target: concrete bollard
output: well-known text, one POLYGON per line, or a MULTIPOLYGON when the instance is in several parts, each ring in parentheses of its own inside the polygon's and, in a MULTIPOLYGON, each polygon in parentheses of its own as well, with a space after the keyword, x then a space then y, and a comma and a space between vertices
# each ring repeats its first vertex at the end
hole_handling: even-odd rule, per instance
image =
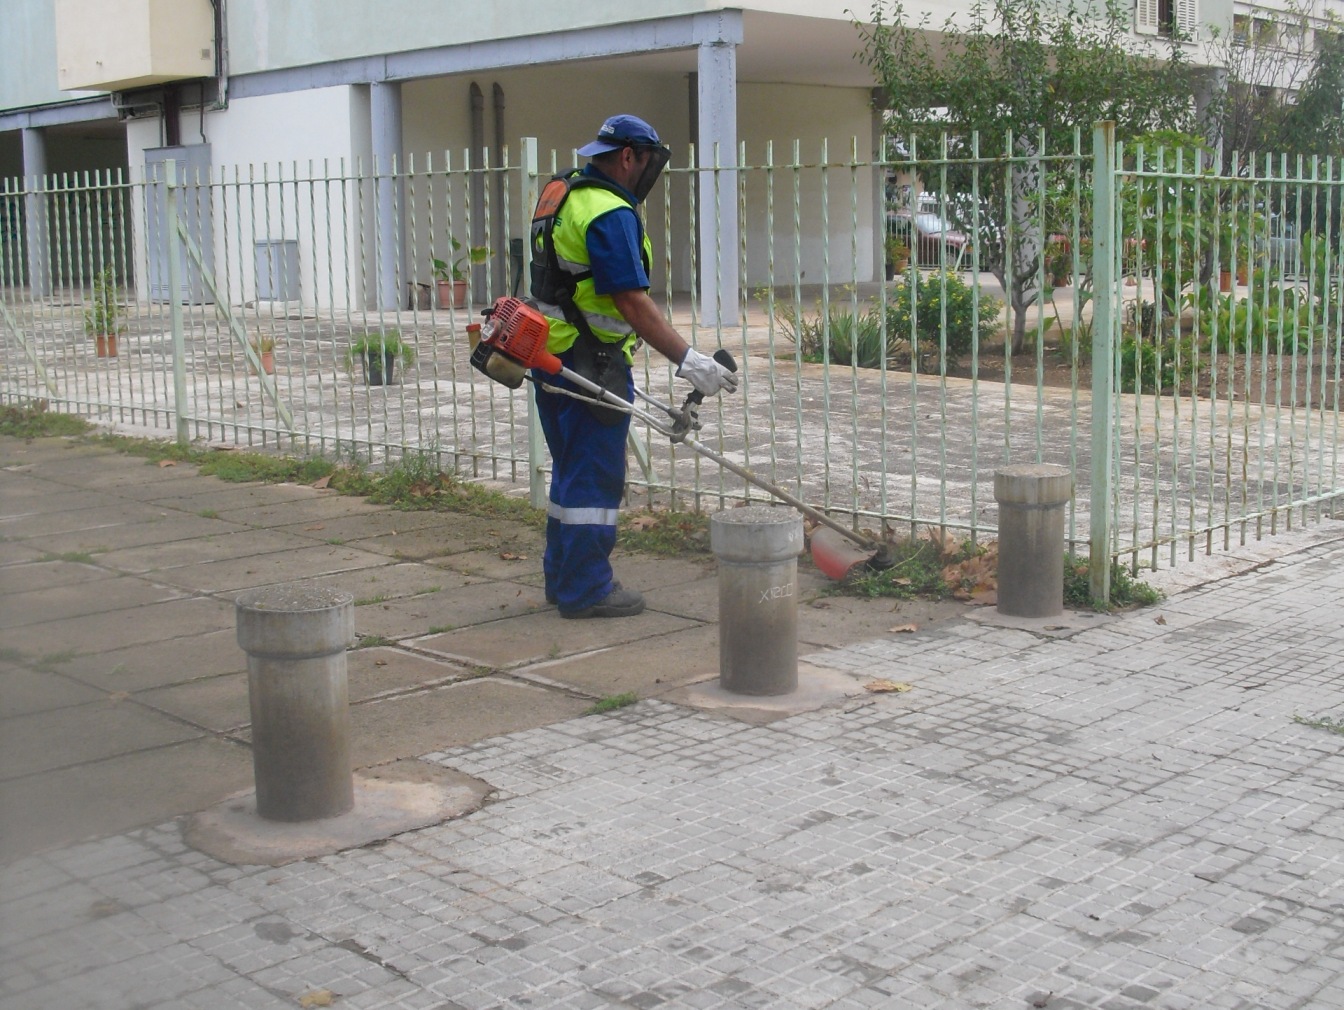
POLYGON ((236 600, 237 641, 248 655, 249 691, 257 814, 268 820, 298 822, 339 816, 353 808, 354 797, 349 742, 350 730, 345 651, 353 636, 352 596, 332 590, 308 585, 280 585, 244 594, 236 600))
POLYGON ((999 507, 998 576, 998 611, 1005 615, 1025 617, 1047 617, 1059 615, 1063 610, 1064 540, 1065 508, 1073 493, 1072 474, 1067 467, 1050 464, 1018 464, 996 470, 994 478, 994 494, 999 507))
POLYGON ((725 691, 742 695, 767 696, 788 694, 797 689, 797 558, 803 547, 802 517, 790 510, 761 506, 724 510, 710 517, 711 547, 718 560, 720 660, 720 686, 725 691))

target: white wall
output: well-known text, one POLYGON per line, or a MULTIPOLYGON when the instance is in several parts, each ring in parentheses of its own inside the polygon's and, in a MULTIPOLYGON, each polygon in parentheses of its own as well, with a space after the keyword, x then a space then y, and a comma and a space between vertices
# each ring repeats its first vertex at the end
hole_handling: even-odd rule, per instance
MULTIPOLYGON (((350 88, 341 87, 234 101, 226 111, 207 113, 202 124, 192 112, 183 116, 182 141, 187 144, 209 142, 212 156, 214 254, 216 279, 232 304, 256 300, 255 242, 298 239, 301 300, 305 303, 339 307, 361 301, 354 276, 345 265, 360 263, 356 186, 340 181, 353 173, 356 157, 352 131, 350 88)), ((127 123, 128 159, 135 177, 143 178, 146 150, 162 145, 159 119, 144 119, 127 123)), ((143 228, 137 228, 137 263, 146 263, 143 228)), ((140 271, 141 297, 147 297, 147 271, 140 271)), ((137 206, 137 220, 143 222, 143 200, 137 206)))
MULTIPOLYGON (((612 77, 600 61, 559 68, 533 68, 502 73, 411 82, 403 86, 404 146, 419 173, 432 164, 434 179, 420 179, 407 200, 416 220, 428 225, 412 236, 411 263, 424 262, 445 245, 444 238, 451 234, 466 244, 471 233, 469 189, 457 176, 453 187, 446 184, 443 169, 449 164, 456 173, 468 164, 470 133, 469 87, 474 79, 485 96, 485 143, 493 149, 496 134, 492 90, 496 81, 503 87, 505 138, 510 165, 518 165, 521 137, 537 137, 541 172, 545 176, 583 163, 572 152, 594 138, 605 117, 620 111, 644 117, 674 149, 674 164, 684 164, 688 137, 689 105, 687 79, 678 75, 623 74, 618 99, 613 99, 612 77)), ((493 186, 487 187, 491 242, 498 254, 507 249, 507 238, 526 236, 532 208, 523 204, 521 171, 505 172, 508 184, 503 207, 493 186)), ((664 228, 652 222, 649 229, 655 245, 655 288, 666 286, 664 228)), ((499 255, 496 286, 503 281, 504 257, 499 255)), ((679 221, 685 222, 685 205, 678 197, 679 221)), ((479 206, 474 212, 484 216, 488 209, 479 206)))
POLYGON ((873 143, 870 98, 867 90, 770 84, 740 84, 738 119, 750 166, 765 166, 767 140, 773 142, 773 229, 767 225, 768 184, 765 171, 750 171, 747 184, 747 273, 743 283, 752 288, 767 282, 767 229, 774 232, 774 271, 776 283, 791 282, 796 267, 805 283, 821 283, 825 274, 833 284, 874 279, 874 198, 872 169, 840 168, 851 161, 855 143, 859 163, 871 161, 873 143), (779 167, 794 163, 794 140, 798 140, 798 163, 809 167, 798 171, 800 222, 795 235, 793 172, 779 167), (826 199, 829 239, 823 226, 822 196, 826 199), (824 179, 819 167, 824 153, 829 166, 824 179))
MULTIPOLYGON (((543 174, 575 165, 573 150, 591 139, 606 116, 615 112, 635 113, 653 124, 674 152, 666 181, 649 199, 646 216, 655 249, 654 284, 657 291, 667 287, 667 251, 670 246, 673 290, 686 290, 690 285, 694 241, 689 214, 695 175, 689 172, 691 112, 689 82, 684 75, 621 74, 620 99, 611 99, 611 66, 597 61, 564 68, 538 68, 475 78, 486 99, 486 144, 494 143, 493 85, 497 79, 505 91, 505 137, 512 163, 519 161, 518 138, 537 137, 543 174)), ((739 84, 738 126, 749 166, 762 166, 767 141, 774 141, 776 165, 789 162, 796 138, 806 164, 816 166, 825 140, 833 163, 848 161, 854 137, 862 160, 868 159, 872 143, 868 90, 767 84, 739 84)), ((428 259, 441 235, 469 235, 469 195, 466 186, 447 187, 442 176, 445 164, 461 170, 469 158, 469 87, 473 77, 412 82, 403 87, 405 148, 420 172, 432 164, 436 180, 421 179, 408 199, 416 220, 432 225, 413 234, 412 263, 428 259)), ((831 202, 830 274, 833 280, 872 280, 874 255, 871 174, 862 170, 852 181, 848 170, 831 170, 827 184, 831 202), (851 223, 857 213, 857 260, 850 242, 851 223)), ((804 214, 800 242, 794 243, 791 176, 786 193, 780 190, 787 173, 776 173, 775 274, 791 276, 797 262, 810 282, 821 281, 824 251, 818 200, 823 182, 815 167, 801 175, 804 214)), ((765 284, 768 261, 765 172, 751 171, 747 181, 747 284, 765 284)), ((491 190, 489 212, 492 236, 525 236, 532 207, 522 205, 520 172, 509 171, 507 216, 491 190)), ((731 174, 721 174, 724 186, 736 183, 731 174)))
MULTIPOLYGON (((561 68, 531 68, 475 78, 485 98, 485 141, 492 148, 496 140, 492 87, 497 79, 505 91, 504 124, 509 163, 502 192, 493 182, 474 189, 466 178, 470 136, 469 76, 416 81, 403 84, 406 273, 403 283, 431 281, 430 258, 449 258, 449 235, 466 246, 474 243, 473 220, 486 224, 494 261, 479 271, 477 301, 503 293, 511 279, 507 240, 525 236, 532 208, 524 202, 518 138, 534 135, 539 140, 541 174, 574 165, 573 149, 590 141, 607 114, 631 112, 652 122, 674 152, 672 165, 648 202, 646 218, 654 246, 654 290, 690 288, 694 258, 715 255, 697 248, 690 214, 697 175, 689 170, 691 111, 689 80, 681 74, 630 74, 628 64, 594 61, 561 68), (620 99, 612 99, 611 80, 620 76, 620 99)), ((263 240, 298 239, 302 302, 339 308, 362 305, 372 247, 369 187, 340 179, 368 166, 368 89, 344 87, 233 101, 227 111, 205 115, 204 128, 221 188, 214 203, 216 268, 232 302, 251 302, 257 297, 254 244, 263 240)), ((824 183, 818 166, 825 141, 831 165, 844 165, 856 137, 861 161, 871 150, 871 119, 867 90, 771 84, 740 84, 738 122, 747 157, 745 222, 747 290, 766 283, 772 253, 776 283, 788 283, 799 269, 805 282, 872 280, 874 258, 872 173, 830 168, 824 184, 829 204, 830 238, 824 237, 820 201, 824 183), (801 227, 795 236, 792 173, 779 168, 774 174, 774 222, 767 221, 766 143, 773 140, 775 166, 791 163, 795 139, 807 169, 800 174, 801 227)), ((161 143, 157 119, 129 123, 130 164, 142 167, 145 149, 161 143)), ((191 114, 183 122, 184 142, 200 142, 191 114)), ((722 183, 735 186, 739 180, 725 172, 722 183)), ((737 259, 737 248, 721 252, 737 259)))

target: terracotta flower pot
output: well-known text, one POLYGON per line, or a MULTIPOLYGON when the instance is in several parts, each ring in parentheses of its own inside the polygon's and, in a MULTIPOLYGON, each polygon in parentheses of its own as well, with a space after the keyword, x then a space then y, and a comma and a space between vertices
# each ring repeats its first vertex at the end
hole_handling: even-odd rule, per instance
POLYGON ((118 335, 114 333, 112 334, 99 334, 95 335, 96 350, 96 356, 100 358, 113 357, 117 356, 118 352, 118 335))
POLYGON ((466 304, 467 284, 465 280, 452 280, 444 281, 436 281, 438 301, 440 309, 457 309, 464 308, 466 304))
POLYGON ((1232 276, 1230 270, 1221 270, 1219 274, 1219 291, 1225 293, 1232 291, 1232 276))

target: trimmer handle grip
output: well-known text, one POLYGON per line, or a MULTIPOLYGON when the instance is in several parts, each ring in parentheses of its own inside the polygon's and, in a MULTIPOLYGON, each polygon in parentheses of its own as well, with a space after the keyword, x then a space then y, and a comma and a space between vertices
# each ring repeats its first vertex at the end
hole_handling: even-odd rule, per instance
MULTIPOLYGON (((737 372, 737 367, 735 360, 729 351, 724 348, 720 348, 713 353, 713 359, 730 372, 737 372)), ((687 403, 702 404, 705 397, 698 389, 688 394, 687 403)))

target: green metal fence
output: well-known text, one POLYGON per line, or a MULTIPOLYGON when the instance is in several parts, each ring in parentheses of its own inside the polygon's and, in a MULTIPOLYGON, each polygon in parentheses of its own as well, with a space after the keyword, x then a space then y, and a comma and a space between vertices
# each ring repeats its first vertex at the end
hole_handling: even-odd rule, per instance
POLYGON ((1339 466, 1341 341, 1344 337, 1344 259, 1341 255, 1340 211, 1344 198, 1344 165, 1324 159, 1290 161, 1281 157, 1223 163, 1204 152, 1125 147, 1099 129, 1096 140, 1096 240, 1099 295, 1094 365, 1107 355, 1093 388, 1095 414, 1111 421, 1092 430, 1094 501, 1109 501, 1109 508, 1094 508, 1091 531, 1093 558, 1103 549, 1136 565, 1176 564, 1200 551, 1223 549, 1335 513, 1343 491, 1339 466))
MULTIPOLYGON (((716 152, 705 170, 689 150, 647 202, 646 221, 655 245, 655 293, 676 325, 697 347, 728 347, 742 364, 742 390, 705 410, 705 442, 811 503, 872 530, 941 526, 978 539, 996 535, 993 470, 1006 462, 1059 462, 1076 474, 1067 535, 1073 549, 1138 564, 1170 564, 1329 513, 1344 492, 1338 472, 1342 166, 1275 162, 1208 167, 1192 153, 1120 148, 1103 132, 1063 153, 1018 140, 994 155, 956 142, 886 160, 816 149, 716 152), (1229 291, 1218 291, 1222 265, 1232 268, 1229 291)), ((144 172, 0 181, 0 401, 39 400, 128 431, 381 461, 426 451, 465 474, 543 493, 546 461, 525 394, 492 383, 468 366, 467 322, 524 276, 526 220, 541 180, 571 161, 526 141, 499 165, 466 154, 413 159, 391 167, 323 163, 198 172, 169 163, 144 172), (356 347, 362 335, 394 334, 409 350, 392 385, 368 384, 356 347), (434 259, 469 273, 462 300, 433 273, 434 259), (484 262, 469 263, 473 246, 490 251, 484 262)), ((638 427, 632 440, 631 501, 712 509, 762 493, 638 427)), ((670 402, 686 392, 660 357, 641 355, 636 377, 648 395, 670 402)))

